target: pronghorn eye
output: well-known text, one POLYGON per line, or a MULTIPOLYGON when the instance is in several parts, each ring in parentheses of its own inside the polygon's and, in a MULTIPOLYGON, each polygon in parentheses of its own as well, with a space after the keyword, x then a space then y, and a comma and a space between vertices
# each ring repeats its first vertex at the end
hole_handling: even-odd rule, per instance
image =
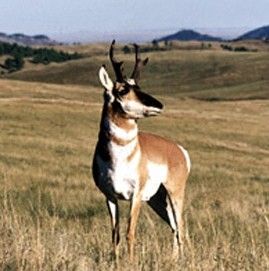
POLYGON ((125 88, 118 93, 120 94, 118 95, 123 96, 129 93, 130 91, 130 89, 129 88, 125 88))

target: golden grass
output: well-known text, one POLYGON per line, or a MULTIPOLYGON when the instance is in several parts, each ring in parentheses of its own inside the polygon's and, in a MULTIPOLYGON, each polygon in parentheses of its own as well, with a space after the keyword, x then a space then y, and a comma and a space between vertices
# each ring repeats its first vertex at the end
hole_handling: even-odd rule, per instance
MULTIPOLYGON (((101 88, 65 85, 67 86, 4 80, 0 81, 0 270, 114 270, 115 266, 110 254, 111 246, 110 224, 103 196, 94 185, 91 175, 91 162, 98 131, 102 99, 101 88)), ((185 248, 183 257, 176 263, 170 260, 172 237, 170 231, 166 225, 144 204, 138 227, 135 264, 131 267, 128 262, 125 240, 126 224, 129 205, 122 201, 120 206, 122 215, 121 226, 122 240, 118 270, 266 270, 269 266, 269 223, 268 219, 269 191, 269 154, 268 127, 269 105, 267 100, 227 102, 209 102, 159 96, 166 106, 165 112, 162 116, 140 121, 140 128, 172 138, 181 143, 190 151, 192 162, 192 172, 187 186, 184 212, 185 228, 185 248)))

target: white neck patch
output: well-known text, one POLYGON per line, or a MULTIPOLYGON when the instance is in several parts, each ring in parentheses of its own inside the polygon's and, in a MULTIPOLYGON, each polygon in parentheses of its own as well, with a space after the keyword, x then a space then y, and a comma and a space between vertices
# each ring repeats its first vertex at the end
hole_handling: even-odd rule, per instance
POLYGON ((114 136, 119 139, 122 140, 126 141, 130 141, 137 137, 138 131, 137 125, 132 129, 128 131, 118 126, 112 121, 108 119, 106 119, 105 123, 108 128, 108 129, 112 136, 114 136))
POLYGON ((138 142, 138 140, 136 139, 134 140, 133 140, 129 143, 126 145, 122 146, 117 144, 118 143, 110 142, 109 145, 110 149, 113 154, 113 158, 114 162, 124 161, 132 154, 135 149, 138 142))

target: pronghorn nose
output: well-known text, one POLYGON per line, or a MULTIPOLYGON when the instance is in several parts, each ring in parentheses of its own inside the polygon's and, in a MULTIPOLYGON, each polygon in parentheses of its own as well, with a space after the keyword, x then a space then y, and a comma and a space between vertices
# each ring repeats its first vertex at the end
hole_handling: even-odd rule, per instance
POLYGON ((142 103, 147 106, 154 107, 160 109, 164 108, 163 107, 163 104, 156 99, 150 95, 142 92, 140 91, 136 93, 137 95, 137 96, 142 103))

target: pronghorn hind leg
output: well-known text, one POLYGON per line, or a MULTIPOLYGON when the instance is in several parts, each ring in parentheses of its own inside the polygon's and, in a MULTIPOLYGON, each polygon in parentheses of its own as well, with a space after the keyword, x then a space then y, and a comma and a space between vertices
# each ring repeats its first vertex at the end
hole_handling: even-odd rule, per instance
POLYGON ((167 191, 163 185, 161 183, 161 185, 156 194, 150 198, 151 199, 147 202, 150 207, 169 225, 171 226, 171 225, 167 210, 167 191))
POLYGON ((118 259, 118 253, 119 255, 118 249, 120 240, 119 227, 119 208, 118 204, 116 200, 110 201, 112 200, 107 199, 107 204, 111 220, 112 230, 112 235, 113 251, 114 257, 117 263, 118 259))
POLYGON ((179 250, 183 253, 183 233, 182 212, 183 200, 179 198, 169 196, 167 190, 162 184, 159 189, 155 195, 148 202, 149 206, 170 226, 172 230, 174 235, 173 246, 173 258, 177 259, 179 250))
POLYGON ((171 226, 173 229, 174 234, 173 251, 174 258, 178 258, 178 254, 180 250, 181 254, 182 256, 183 254, 183 220, 182 216, 183 206, 183 198, 177 197, 176 197, 172 195, 168 197, 170 198, 169 199, 168 212, 171 223, 171 226))

